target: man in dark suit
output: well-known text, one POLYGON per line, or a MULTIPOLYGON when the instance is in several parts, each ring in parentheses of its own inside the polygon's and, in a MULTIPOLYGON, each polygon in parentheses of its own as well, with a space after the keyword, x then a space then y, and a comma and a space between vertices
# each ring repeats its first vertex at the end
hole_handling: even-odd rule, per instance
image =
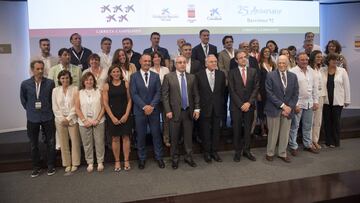
POLYGON ((256 161, 256 158, 251 154, 250 149, 250 136, 251 126, 253 121, 254 115, 254 109, 255 103, 259 88, 259 80, 257 74, 257 70, 253 68, 249 68, 247 64, 248 64, 247 54, 243 51, 238 51, 235 56, 238 67, 230 70, 228 79, 230 94, 231 103, 230 106, 233 124, 233 131, 235 151, 234 162, 240 162, 241 153, 246 157, 252 161, 256 161))
POLYGON ((181 126, 184 138, 184 144, 186 153, 184 161, 192 167, 196 167, 196 163, 193 161, 192 154, 192 139, 193 119, 198 120, 200 113, 199 95, 195 75, 189 74, 185 72, 186 66, 186 58, 183 56, 178 56, 175 60, 176 71, 167 74, 164 78, 162 88, 162 100, 167 118, 170 120, 171 153, 173 169, 177 169, 179 160, 179 151, 178 146, 181 126))
POLYGON ((290 159, 287 155, 286 151, 288 143, 292 117, 294 116, 294 110, 298 101, 299 89, 297 77, 294 73, 287 71, 289 60, 285 55, 280 55, 277 64, 277 70, 269 72, 266 79, 265 86, 267 94, 267 98, 264 111, 265 110, 267 117, 267 122, 269 131, 268 138, 266 158, 269 161, 273 161, 273 157, 275 154, 276 143, 279 142, 278 147, 278 157, 289 164, 290 159))
POLYGON ((129 59, 130 63, 133 63, 136 67, 137 71, 139 71, 141 67, 140 63, 139 63, 141 55, 140 53, 133 51, 133 42, 131 38, 127 38, 127 37, 122 39, 122 44, 123 48, 125 51, 129 59))
POLYGON ((144 50, 143 53, 153 54, 151 53, 156 52, 160 52, 163 57, 164 57, 165 61, 165 66, 169 68, 170 70, 170 57, 169 53, 167 49, 159 46, 160 40, 160 33, 156 32, 152 32, 150 38, 151 43, 151 47, 144 50))
POLYGON ((150 129, 153 139, 154 150, 156 159, 160 168, 164 168, 165 165, 162 159, 163 154, 162 149, 162 140, 160 130, 160 115, 159 106, 161 91, 161 87, 159 75, 149 70, 151 65, 151 55, 145 54, 140 58, 141 70, 131 75, 131 80, 130 91, 133 102, 134 103, 133 110, 135 117, 137 136, 137 144, 139 160, 139 169, 145 169, 146 151, 146 136, 147 126, 149 125, 150 129))
POLYGON ((71 59, 70 63, 72 64, 80 67, 82 71, 86 70, 89 66, 88 61, 89 56, 93 53, 92 52, 91 50, 87 48, 82 46, 82 39, 79 33, 73 33, 70 37, 70 42, 72 45, 73 46, 69 48, 69 52, 71 55, 71 59))
MULTIPOLYGON (((186 59, 186 72, 191 74, 195 74, 201 70, 202 70, 201 65, 199 61, 191 58, 192 54, 192 46, 190 43, 186 43, 182 45, 181 50, 181 55, 185 57, 186 59)), ((175 67, 174 70, 176 69, 175 67)))
POLYGON ((198 60, 200 63, 202 68, 205 69, 205 60, 208 55, 212 54, 216 56, 217 58, 217 47, 209 43, 209 37, 210 33, 209 30, 205 29, 204 29, 199 32, 201 43, 193 48, 192 53, 192 59, 198 60))
POLYGON ((200 118, 200 127, 203 140, 203 147, 205 152, 204 157, 205 162, 210 163, 212 158, 218 162, 222 162, 222 160, 217 153, 218 149, 219 136, 220 132, 220 125, 222 117, 224 113, 224 107, 223 109, 224 101, 224 95, 226 84, 226 80, 224 72, 217 70, 217 58, 213 55, 209 55, 206 60, 206 65, 207 69, 200 71, 196 75, 200 98, 200 107, 202 112, 200 118))

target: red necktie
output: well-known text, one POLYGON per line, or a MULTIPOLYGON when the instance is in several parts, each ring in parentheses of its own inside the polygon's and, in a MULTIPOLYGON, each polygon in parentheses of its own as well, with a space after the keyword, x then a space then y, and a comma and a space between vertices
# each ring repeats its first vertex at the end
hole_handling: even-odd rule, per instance
POLYGON ((246 74, 244 66, 242 69, 242 74, 241 74, 244 85, 245 87, 246 85, 246 74))

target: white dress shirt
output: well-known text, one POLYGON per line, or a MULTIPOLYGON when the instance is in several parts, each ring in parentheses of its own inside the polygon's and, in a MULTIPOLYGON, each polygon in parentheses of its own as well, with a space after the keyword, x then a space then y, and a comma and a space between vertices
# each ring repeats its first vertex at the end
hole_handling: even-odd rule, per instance
POLYGON ((191 59, 190 57, 187 61, 186 66, 186 72, 189 73, 191 72, 191 59))
POLYGON ((206 70, 206 73, 210 88, 213 90, 211 91, 214 91, 215 85, 215 69, 214 71, 210 71, 207 67, 205 70, 206 70), (212 88, 211 79, 213 82, 213 86, 212 88))
POLYGON ((299 97, 297 105, 301 108, 304 109, 311 109, 314 103, 318 103, 319 96, 318 91, 318 82, 315 77, 314 70, 309 66, 307 66, 306 71, 305 73, 299 66, 297 66, 289 70, 292 72, 296 74, 297 76, 299 87, 299 97))
POLYGON ((208 56, 209 50, 209 44, 210 43, 206 44, 201 43, 201 45, 206 57, 208 56), (207 50, 206 51, 205 46, 207 46, 207 50))
POLYGON ((62 86, 59 86, 53 89, 52 98, 52 107, 55 118, 55 122, 60 123, 66 118, 69 122, 70 125, 73 125, 77 123, 77 117, 75 109, 75 95, 78 91, 78 88, 75 86, 69 86, 67 89, 66 94, 64 93, 63 88, 62 86))
POLYGON ((146 72, 141 69, 140 68, 140 72, 143 80, 146 87, 148 88, 149 84, 150 76, 151 75, 150 72, 152 71, 148 71, 146 72), (147 77, 148 77, 146 82, 145 77, 145 73, 149 74, 148 75, 147 77))
POLYGON ((107 54, 103 52, 99 52, 98 54, 100 57, 100 67, 105 68, 103 69, 107 69, 111 67, 112 63, 112 54, 110 53, 107 54))

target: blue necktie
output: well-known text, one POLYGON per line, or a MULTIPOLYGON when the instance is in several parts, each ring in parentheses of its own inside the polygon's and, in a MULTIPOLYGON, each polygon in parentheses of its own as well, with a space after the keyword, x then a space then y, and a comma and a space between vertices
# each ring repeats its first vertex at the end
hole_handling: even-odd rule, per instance
POLYGON ((185 110, 188 106, 187 91, 187 90, 184 74, 185 73, 181 73, 181 93, 182 109, 185 110))

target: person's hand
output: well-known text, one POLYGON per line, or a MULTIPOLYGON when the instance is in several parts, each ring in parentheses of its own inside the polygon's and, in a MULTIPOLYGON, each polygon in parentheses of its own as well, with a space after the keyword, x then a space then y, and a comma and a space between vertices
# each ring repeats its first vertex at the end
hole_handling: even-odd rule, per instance
POLYGON ((65 117, 61 122, 62 125, 65 126, 69 126, 69 122, 65 117))
POLYGON ((249 109, 251 105, 249 102, 245 102, 241 107, 241 109, 244 113, 245 112, 249 111, 249 109))
POLYGON ((91 122, 93 127, 94 125, 94 127, 97 126, 99 124, 99 120, 95 119, 97 120, 92 120, 91 122))
POLYGON ((87 119, 83 122, 85 127, 88 128, 92 126, 92 123, 87 119))
POLYGON ((199 116, 200 116, 200 112, 195 111, 194 110, 193 115, 194 120, 198 120, 199 116))
POLYGON ((173 118, 173 114, 174 113, 170 112, 166 114, 166 116, 168 119, 172 119, 173 118))
POLYGON ((314 103, 312 109, 315 111, 319 108, 319 104, 318 103, 314 103))
POLYGON ((128 114, 124 114, 120 119, 119 121, 120 125, 122 123, 126 123, 126 122, 128 119, 129 115, 128 114))
POLYGON ((292 109, 288 106, 286 105, 284 105, 282 109, 283 109, 283 110, 288 116, 290 114, 292 109))
POLYGON ((301 110, 299 106, 297 105, 295 108, 295 112, 296 114, 300 112, 301 110))
POLYGON ((112 117, 111 119, 114 125, 116 125, 120 124, 119 120, 115 117, 112 117))

